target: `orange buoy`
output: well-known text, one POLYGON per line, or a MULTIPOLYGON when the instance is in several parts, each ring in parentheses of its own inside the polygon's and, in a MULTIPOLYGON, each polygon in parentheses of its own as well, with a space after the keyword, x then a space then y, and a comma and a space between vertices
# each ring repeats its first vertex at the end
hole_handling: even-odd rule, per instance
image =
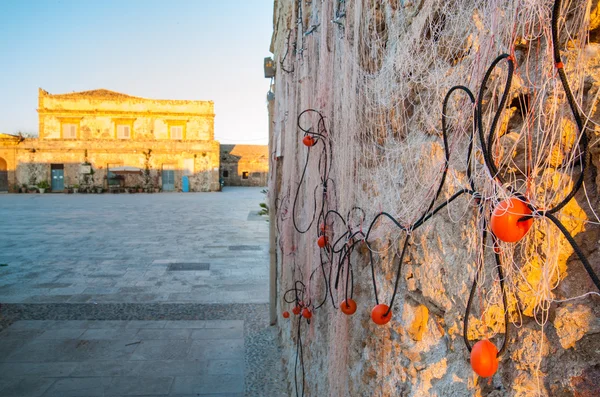
POLYGON ((516 242, 523 238, 530 228, 533 222, 532 218, 521 220, 521 218, 532 214, 531 210, 526 203, 516 197, 512 197, 499 203, 493 211, 490 223, 490 227, 495 236, 499 239, 505 242, 516 242))
POLYGON ((498 368, 498 360, 497 355, 498 351, 496 347, 493 343, 486 339, 478 342, 472 347, 470 359, 472 368, 480 377, 489 377, 495 374, 498 368))
POLYGON ((302 316, 308 319, 310 319, 312 317, 312 313, 308 308, 304 308, 302 311, 302 316))
POLYGON ((349 299, 342 301, 340 305, 340 308, 343 313, 347 315, 351 315, 355 313, 357 308, 357 304, 354 300, 349 298, 349 299))
POLYGON ((303 139, 303 144, 308 147, 315 145, 316 141, 312 136, 308 135, 306 135, 303 139))
POLYGON ((371 317, 374 322, 379 325, 384 325, 390 321, 392 316, 392 312, 387 305, 383 304, 377 304, 372 310, 371 317), (389 311, 390 312, 385 315, 389 311))
POLYGON ((320 248, 324 248, 327 244, 327 237, 324 235, 322 235, 318 238, 317 243, 320 248))
POLYGON ((285 319, 286 317, 286 319, 290 317, 290 313, 288 311, 284 311, 282 314, 285 319))
POLYGON ((292 310, 293 314, 295 315, 299 315, 301 311, 301 307, 298 305, 296 305, 292 310))

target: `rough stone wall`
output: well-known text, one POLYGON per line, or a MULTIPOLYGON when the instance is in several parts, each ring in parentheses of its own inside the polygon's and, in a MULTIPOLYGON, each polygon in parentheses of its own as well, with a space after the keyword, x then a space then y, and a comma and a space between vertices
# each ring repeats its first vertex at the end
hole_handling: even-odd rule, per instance
MULTIPOLYGON (((506 159, 502 169, 519 191, 539 195, 541 204, 551 207, 572 182, 560 166, 571 153, 576 131, 561 86, 554 71, 549 40, 552 1, 436 1, 325 1, 275 0, 274 5, 274 33, 271 47, 276 64, 273 149, 276 160, 270 174, 271 208, 277 211, 278 312, 289 311, 294 307, 284 299, 298 280, 306 285, 305 298, 318 305, 326 292, 326 275, 331 265, 315 243, 320 230, 316 220, 304 235, 294 229, 293 217, 304 227, 320 206, 320 143, 310 153, 305 178, 301 179, 308 152, 296 119, 305 109, 316 109, 324 116, 330 147, 331 170, 325 206, 344 215, 356 204, 366 211, 363 232, 378 212, 387 211, 408 224, 431 196, 432 183, 439 178, 441 154, 441 103, 451 85, 467 85, 476 96, 487 67, 496 56, 506 51, 516 59, 517 73, 498 128, 497 159, 506 159), (519 183, 531 143, 542 141, 547 129, 558 131, 557 146, 536 144, 548 153, 535 153, 542 177, 530 189, 519 183), (528 108, 551 116, 527 116, 528 108)), ((371 321, 370 312, 375 303, 367 250, 362 246, 351 256, 357 312, 352 316, 343 315, 337 306, 344 297, 343 288, 331 291, 332 299, 313 313, 310 324, 303 320, 298 333, 298 317, 278 318, 291 395, 320 396, 596 396, 600 394, 600 297, 589 292, 598 292, 568 243, 547 219, 537 219, 523 244, 501 247, 506 266, 511 327, 506 351, 494 378, 482 379, 472 371, 463 338, 465 308, 477 264, 481 222, 468 199, 458 199, 412 234, 403 266, 391 323, 379 327, 371 321)), ((599 194, 600 116, 597 105, 600 84, 599 1, 562 2, 567 26, 584 26, 585 34, 560 36, 563 59, 577 101, 585 117, 590 145, 584 187, 562 211, 561 218, 598 274, 600 270, 599 194)), ((473 341, 489 337, 499 346, 505 335, 499 285, 489 248, 467 335, 473 341)), ((375 270, 380 299, 388 304, 393 288, 403 236, 395 227, 381 227, 371 238, 376 253, 375 270)), ((467 182, 465 164, 452 156, 442 202, 467 182)), ((459 140, 451 143, 452 153, 466 153, 472 106, 463 101, 464 113, 454 107, 452 122, 466 125, 459 140)), ((501 93, 507 73, 493 74, 489 85, 501 93)), ((493 190, 489 177, 483 170, 476 178, 486 192, 493 190)), ((318 119, 308 117, 302 126, 320 132, 318 119)), ((338 222, 329 233, 339 237, 342 231, 338 222)), ((486 113, 485 122, 488 126, 493 114, 486 113)), ((500 95, 486 101, 498 104, 500 95)), ((475 161, 483 165, 480 152, 475 161)))
POLYGON ((268 146, 264 145, 221 145, 220 150, 221 157, 220 162, 220 175, 226 186, 266 186, 269 167, 268 146))

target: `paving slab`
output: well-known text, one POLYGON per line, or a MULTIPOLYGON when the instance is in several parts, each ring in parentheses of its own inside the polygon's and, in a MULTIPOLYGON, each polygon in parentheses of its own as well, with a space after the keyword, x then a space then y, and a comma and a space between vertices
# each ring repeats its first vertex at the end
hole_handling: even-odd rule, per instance
POLYGON ((192 342, 187 340, 178 340, 144 340, 140 342, 131 358, 133 360, 180 360, 187 359, 191 348, 192 342))
POLYGON ((44 397, 78 397, 82 396, 97 397, 103 397, 104 395, 103 378, 95 377, 84 377, 76 378, 70 377, 72 378, 63 378, 56 380, 48 390, 44 393, 44 397))
POLYGON ((3 397, 41 397, 55 381, 50 378, 28 377, 24 378, 18 378, 2 389, 0 393, 3 397))
POLYGON ((104 393, 111 395, 129 396, 150 395, 167 395, 169 392, 173 381, 173 377, 146 377, 137 376, 133 377, 113 377, 105 379, 104 393))
POLYGON ((204 393, 242 393, 244 390, 244 380, 243 376, 235 375, 205 375, 192 377, 186 376, 176 377, 172 389, 173 393, 186 394, 190 394, 197 393, 201 395, 204 393))

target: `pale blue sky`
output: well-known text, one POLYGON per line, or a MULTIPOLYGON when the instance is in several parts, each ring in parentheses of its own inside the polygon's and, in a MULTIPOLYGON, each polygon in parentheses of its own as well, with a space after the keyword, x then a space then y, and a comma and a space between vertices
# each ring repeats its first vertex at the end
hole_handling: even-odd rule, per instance
POLYGON ((0 0, 0 132, 13 133, 20 131, 37 133, 38 120, 36 111, 38 86, 54 94, 103 88, 135 96, 162 99, 213 100, 215 104, 215 137, 223 143, 267 144, 267 127, 266 95, 270 80, 263 77, 263 58, 268 56, 272 27, 273 0, 0 0))

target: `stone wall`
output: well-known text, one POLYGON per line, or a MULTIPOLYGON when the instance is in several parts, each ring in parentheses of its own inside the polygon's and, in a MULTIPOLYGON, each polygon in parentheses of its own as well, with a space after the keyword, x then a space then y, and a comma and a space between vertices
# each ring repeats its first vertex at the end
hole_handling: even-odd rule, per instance
POLYGON ((26 184, 33 185, 43 180, 51 181, 51 164, 64 164, 65 185, 69 186, 86 184, 106 187, 106 168, 123 166, 134 167, 140 170, 140 175, 130 175, 126 177, 126 186, 146 186, 146 177, 143 173, 148 168, 150 172, 150 182, 154 188, 162 186, 162 170, 166 166, 175 171, 175 191, 180 190, 182 178, 188 166, 193 163, 193 169, 189 174, 191 191, 218 191, 218 151, 219 145, 217 141, 188 143, 164 142, 143 143, 139 142, 121 142, 117 145, 111 142, 73 142, 27 139, 19 144, 9 147, 0 142, 0 157, 7 160, 9 172, 9 186, 26 184), (94 173, 89 180, 85 181, 79 170, 82 163, 90 163, 94 173))
MULTIPOLYGON (((496 203, 518 191, 539 208, 550 208, 564 198, 578 176, 577 141, 579 136, 552 58, 551 20, 554 1, 374 1, 368 0, 317 2, 275 0, 272 48, 276 67, 272 144, 277 158, 269 174, 270 208, 277 212, 278 313, 289 311, 291 319, 278 318, 291 396, 600 396, 600 297, 586 270, 566 239, 549 219, 537 215, 524 241, 498 244, 507 294, 507 309, 503 304, 491 240, 481 241, 496 203), (408 236, 401 226, 413 225, 434 198, 444 164, 441 118, 444 97, 453 85, 466 85, 477 99, 488 66, 500 53, 510 54, 493 70, 482 94, 481 114, 486 136, 495 114, 499 114, 492 152, 505 183, 497 183, 486 166, 477 133, 471 162, 474 172, 469 179, 467 157, 475 107, 462 92, 449 99, 446 114, 450 159, 446 182, 435 205, 445 204, 472 179, 481 197, 458 197, 408 236), (471 343, 488 338, 498 347, 508 338, 495 376, 481 379, 471 368, 469 352, 463 340, 463 322, 470 291, 477 267, 481 266, 467 333, 471 343), (400 276, 390 323, 378 327, 369 316, 375 303, 369 247, 373 256, 373 271, 380 303, 389 304, 399 268, 400 276), (353 297, 359 308, 349 317, 339 310, 347 282, 353 283, 353 297), (325 214, 332 209, 341 215, 329 215, 324 232, 336 246, 320 250, 316 243, 325 214), (311 322, 291 313, 297 292, 312 311, 311 322), (504 109, 497 111, 508 74, 507 59, 517 64, 504 109), (372 227, 368 245, 358 242, 347 259, 340 255, 372 227), (312 148, 303 145, 304 129, 319 140, 312 148), (399 227, 386 217, 371 223, 383 210, 399 222, 399 227), (343 236, 346 231, 358 236, 352 241, 343 236), (504 312, 511 322, 506 336, 504 312), (405 237, 409 239, 404 257, 401 253, 405 237), (339 287, 334 285, 341 265, 339 287)), ((583 187, 558 214, 596 273, 600 273, 599 181, 600 114, 598 110, 600 50, 598 39, 598 0, 562 2, 558 30, 562 62, 584 120, 590 144, 583 187)))
POLYGON ((264 145, 237 145, 221 145, 220 150, 221 157, 220 162, 220 174, 225 186, 267 186, 267 177, 269 169, 268 146, 264 145))

